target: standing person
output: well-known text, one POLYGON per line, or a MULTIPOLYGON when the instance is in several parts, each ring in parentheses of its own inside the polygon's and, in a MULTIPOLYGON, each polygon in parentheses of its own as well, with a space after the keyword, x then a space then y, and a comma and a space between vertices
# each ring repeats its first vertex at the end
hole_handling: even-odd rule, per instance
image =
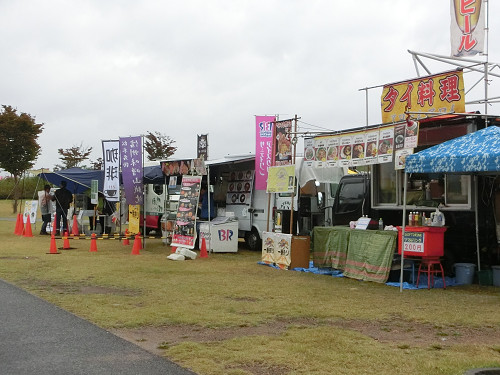
POLYGON ((40 203, 40 209, 43 223, 41 228, 40 235, 48 235, 47 231, 46 231, 48 223, 51 221, 51 204, 52 196, 50 193, 50 185, 46 185, 44 186, 44 190, 40 203))
POLYGON ((66 188, 67 184, 66 180, 62 180, 60 184, 60 189, 56 190, 52 200, 56 202, 56 235, 61 234, 60 229, 60 220, 62 219, 63 223, 62 234, 68 230, 67 215, 69 207, 73 200, 73 197, 70 191, 66 188))
POLYGON ((201 221, 211 221, 216 215, 213 197, 213 193, 208 193, 208 189, 206 184, 202 184, 200 190, 200 207, 201 211, 199 215, 201 221))
POLYGON ((103 194, 99 192, 98 212, 99 210, 99 220, 102 230, 102 234, 111 234, 112 227, 111 226, 111 216, 114 212, 114 207, 113 203, 106 200, 103 194))

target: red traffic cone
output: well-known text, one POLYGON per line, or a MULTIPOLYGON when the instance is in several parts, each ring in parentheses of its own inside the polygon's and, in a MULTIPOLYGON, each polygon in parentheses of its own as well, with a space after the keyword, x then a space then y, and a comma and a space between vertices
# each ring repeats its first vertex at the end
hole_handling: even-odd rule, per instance
POLYGON ((78 226, 77 215, 73 215, 73 219, 72 230, 71 234, 74 236, 79 236, 79 230, 78 226))
POLYGON ((63 240, 64 239, 63 245, 63 249, 71 249, 70 244, 68 236, 68 232, 66 231, 64 234, 63 240))
POLYGON ((22 214, 20 213, 18 213, 16 223, 14 234, 17 235, 22 235, 23 229, 23 223, 22 214))
POLYGON ((61 254, 57 250, 56 242, 54 234, 51 235, 50 252, 46 254, 61 254))
POLYGON ((91 243, 89 252, 97 252, 97 248, 96 235, 95 233, 92 233, 91 238, 91 243))
POLYGON ((140 255, 140 249, 142 248, 141 239, 139 234, 138 233, 135 237, 133 245, 132 253, 130 254, 135 255, 140 255))
POLYGON ((177 249, 177 247, 173 246, 171 246, 171 253, 175 253, 177 249))
POLYGON ((30 216, 28 213, 26 225, 23 231, 23 236, 26 237, 33 237, 31 225, 30 220, 30 216))
POLYGON ((54 214, 54 219, 52 227, 52 235, 55 236, 56 232, 56 228, 57 224, 56 226, 57 220, 57 214, 54 214))
POLYGON ((123 245, 128 245, 130 244, 129 239, 129 232, 127 228, 125 231, 125 236, 123 240, 123 245))
POLYGON ((206 242, 205 238, 202 238, 202 243, 200 251, 200 258, 208 258, 208 255, 206 246, 206 242))

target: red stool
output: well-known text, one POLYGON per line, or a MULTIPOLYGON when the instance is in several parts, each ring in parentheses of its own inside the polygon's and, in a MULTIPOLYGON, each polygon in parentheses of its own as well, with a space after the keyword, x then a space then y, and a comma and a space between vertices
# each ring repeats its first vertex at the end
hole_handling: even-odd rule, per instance
POLYGON ((427 279, 428 277, 427 283, 428 289, 430 289, 431 281, 432 279, 432 285, 434 288, 434 274, 439 274, 440 272, 442 277, 443 283, 443 288, 446 289, 445 279, 444 274, 443 268, 440 262, 440 257, 422 257, 421 262, 419 266, 416 285, 418 288, 420 273, 427 273, 427 279))

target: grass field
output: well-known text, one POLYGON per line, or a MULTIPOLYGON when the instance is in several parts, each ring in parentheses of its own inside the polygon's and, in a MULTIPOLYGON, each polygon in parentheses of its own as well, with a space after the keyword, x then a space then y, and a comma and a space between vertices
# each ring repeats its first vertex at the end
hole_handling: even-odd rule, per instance
MULTIPOLYGON (((60 255, 49 255, 50 236, 20 237, 13 235, 15 221, 0 221, 0 277, 96 324, 151 350, 155 351, 200 374, 461 374, 471 368, 500 366, 500 288, 473 286, 399 292, 398 288, 350 279, 290 271, 280 271, 257 264, 261 254, 245 250, 243 245, 236 254, 212 254, 207 258, 176 262, 165 259, 171 250, 159 240, 149 240, 139 256, 131 256, 131 248, 116 240, 98 240, 98 253, 90 253, 90 240, 71 240, 72 250, 62 250, 60 255)), ((5 217, 3 205, 11 206, 10 202, 0 202, 0 217, 5 217)))

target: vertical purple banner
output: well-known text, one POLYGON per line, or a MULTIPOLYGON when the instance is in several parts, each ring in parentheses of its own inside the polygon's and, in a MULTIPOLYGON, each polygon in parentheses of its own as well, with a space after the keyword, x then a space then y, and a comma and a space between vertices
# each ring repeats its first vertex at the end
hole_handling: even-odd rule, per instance
POLYGON ((143 203, 143 176, 142 153, 142 138, 138 136, 136 137, 128 137, 120 138, 120 160, 122 171, 122 177, 125 194, 128 205, 139 205, 143 203))
POLYGON ((267 186, 268 169, 272 165, 273 137, 273 128, 275 120, 275 116, 256 116, 256 144, 255 167, 255 190, 266 190, 267 186))

